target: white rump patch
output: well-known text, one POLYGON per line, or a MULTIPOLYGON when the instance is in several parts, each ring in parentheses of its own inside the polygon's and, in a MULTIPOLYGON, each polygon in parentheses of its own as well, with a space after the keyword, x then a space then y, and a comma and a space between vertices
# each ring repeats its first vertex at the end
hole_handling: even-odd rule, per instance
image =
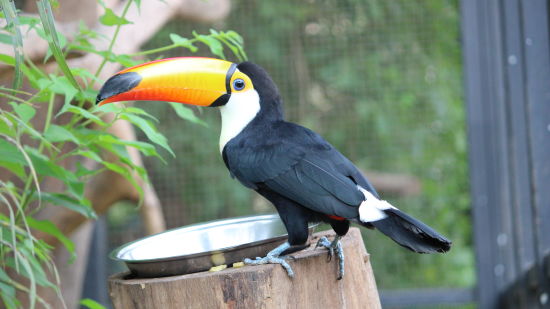
POLYGON ((392 208, 397 209, 385 200, 380 200, 373 195, 368 191, 361 186, 357 186, 359 190, 363 193, 365 197, 365 201, 362 202, 359 207, 359 217, 361 222, 370 222, 377 221, 383 219, 387 217, 383 210, 392 208))
POLYGON ((243 92, 232 91, 230 98, 226 104, 220 107, 222 121, 222 125, 219 144, 220 148, 220 152, 222 152, 225 146, 230 140, 238 135, 246 126, 249 122, 253 120, 260 110, 260 101, 258 93, 255 89, 251 89, 243 92))

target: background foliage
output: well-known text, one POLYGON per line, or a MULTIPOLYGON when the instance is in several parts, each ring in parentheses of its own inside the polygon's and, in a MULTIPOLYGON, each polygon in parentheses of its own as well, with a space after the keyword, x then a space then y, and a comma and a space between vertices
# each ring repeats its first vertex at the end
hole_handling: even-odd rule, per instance
MULTIPOLYGON (((413 197, 383 196, 395 205, 428 223, 453 240, 454 246, 450 253, 443 255, 420 255, 408 252, 376 232, 364 231, 365 242, 372 259, 378 284, 382 288, 454 287, 471 286, 475 280, 470 220, 464 111, 462 96, 462 83, 458 1, 424 0, 370 1, 350 0, 268 1, 234 0, 231 14, 226 21, 212 25, 197 25, 179 21, 171 23, 148 44, 149 48, 168 43, 167 33, 188 33, 192 29, 207 31, 210 27, 235 30, 245 38, 247 52, 250 60, 263 66, 272 76, 282 92, 287 117, 320 133, 362 169, 414 175, 422 182, 422 194, 413 197)), ((217 218, 275 211, 270 205, 229 177, 217 149, 220 124, 218 111, 206 109, 196 111, 209 128, 181 122, 164 106, 145 103, 141 106, 160 119, 159 130, 167 135, 178 156, 168 160, 168 167, 157 160, 146 160, 150 176, 161 198, 169 227, 217 218)), ((139 221, 131 205, 121 205, 110 214, 113 246, 140 236, 135 231, 139 221)), ((179 56, 188 54, 178 50, 158 53, 158 57, 179 56)))

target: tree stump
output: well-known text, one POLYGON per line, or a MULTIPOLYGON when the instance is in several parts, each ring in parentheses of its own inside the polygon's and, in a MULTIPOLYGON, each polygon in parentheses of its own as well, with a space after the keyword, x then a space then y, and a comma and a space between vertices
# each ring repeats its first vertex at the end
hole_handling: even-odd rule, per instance
POLYGON ((295 260, 291 260, 290 264, 295 272, 295 278, 291 279, 280 265, 266 265, 231 268, 216 272, 203 272, 169 277, 141 279, 127 279, 128 273, 116 274, 109 279, 110 296, 116 309, 138 308, 295 308, 381 308, 375 281, 369 258, 363 243, 359 229, 353 227, 342 240, 345 256, 345 274, 343 280, 337 280, 338 264, 335 257, 327 263, 327 249, 314 248, 319 237, 324 236, 334 237, 332 232, 322 232, 314 234, 311 239, 309 248, 294 254, 295 260))

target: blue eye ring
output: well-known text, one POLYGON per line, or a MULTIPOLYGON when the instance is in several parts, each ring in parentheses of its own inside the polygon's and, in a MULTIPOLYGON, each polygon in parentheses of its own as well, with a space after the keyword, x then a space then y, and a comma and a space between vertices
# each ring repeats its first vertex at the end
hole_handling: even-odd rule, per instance
POLYGON ((242 79, 238 78, 233 81, 233 86, 234 90, 239 91, 244 89, 245 87, 245 81, 242 79))

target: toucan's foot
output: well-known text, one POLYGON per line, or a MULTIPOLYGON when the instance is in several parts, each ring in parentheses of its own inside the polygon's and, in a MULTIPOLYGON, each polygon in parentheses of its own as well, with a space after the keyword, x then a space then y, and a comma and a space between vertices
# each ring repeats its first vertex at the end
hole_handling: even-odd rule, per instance
POLYGON ((286 260, 289 256, 284 256, 280 257, 281 253, 290 248, 290 243, 286 242, 267 253, 266 257, 260 258, 262 257, 257 257, 253 260, 248 258, 244 259, 244 263, 248 265, 276 264, 280 264, 287 272, 288 276, 292 278, 294 277, 294 273, 291 267, 286 260))
POLYGON ((315 247, 323 247, 328 249, 328 253, 327 262, 331 261, 335 253, 338 257, 339 267, 338 275, 337 279, 339 280, 343 278, 344 274, 344 255, 341 243, 340 242, 341 236, 337 235, 332 242, 331 242, 324 236, 319 239, 315 247))

